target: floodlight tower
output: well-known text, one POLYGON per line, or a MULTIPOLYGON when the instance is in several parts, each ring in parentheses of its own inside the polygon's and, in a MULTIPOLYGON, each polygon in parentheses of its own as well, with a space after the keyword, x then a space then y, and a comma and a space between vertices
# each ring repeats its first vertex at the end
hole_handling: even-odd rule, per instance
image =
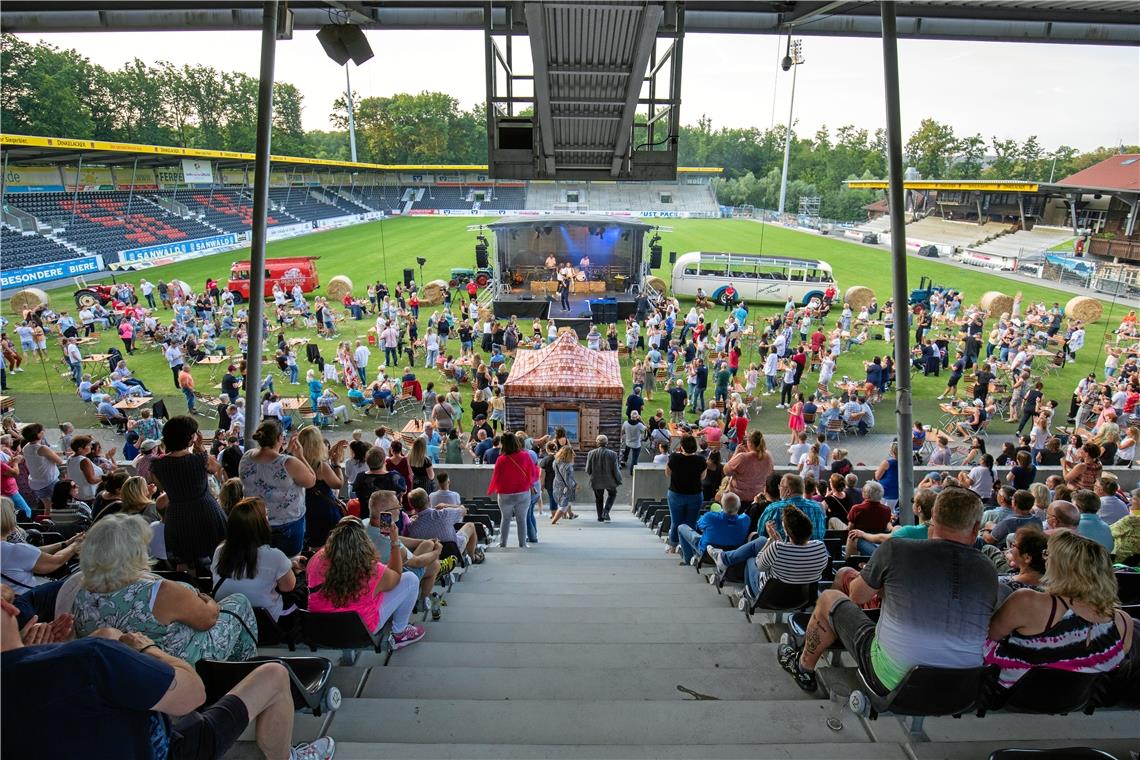
POLYGON ((789 35, 787 51, 781 63, 781 67, 785 71, 792 69, 793 75, 789 112, 789 116, 785 140, 782 177, 778 209, 778 216, 784 215, 787 188, 789 159, 793 120, 796 73, 797 67, 805 62, 802 56, 802 40, 792 40, 789 35))

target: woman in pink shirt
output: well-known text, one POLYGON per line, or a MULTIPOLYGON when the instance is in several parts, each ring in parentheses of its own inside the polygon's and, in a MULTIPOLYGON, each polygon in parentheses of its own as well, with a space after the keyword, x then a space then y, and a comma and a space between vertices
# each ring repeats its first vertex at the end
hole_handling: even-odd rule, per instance
POLYGON ((128 354, 133 355, 134 326, 130 318, 125 318, 120 321, 118 328, 119 335, 128 354))
POLYGON ((515 434, 507 432, 501 435, 501 453, 496 461, 488 489, 488 495, 497 495, 501 513, 500 546, 505 548, 509 537, 511 518, 516 521, 519 548, 526 548, 526 520, 531 501, 532 490, 537 494, 539 475, 538 468, 515 434))
MULTIPOLYGON (((307 573, 310 590, 309 607, 310 612, 356 612, 370 632, 376 633, 391 618, 395 648, 401 648, 422 639, 426 632, 422 626, 410 624, 409 619, 417 597, 419 580, 412 572, 403 572, 403 551, 392 550, 388 566, 380 562, 375 546, 358 517, 345 517, 329 533, 325 546, 314 555, 307 565, 307 573)), ((392 524, 389 537, 394 548, 399 545, 398 528, 392 524)))
POLYGON ((732 480, 731 488, 741 499, 742 504, 748 504, 759 494, 763 492, 766 479, 774 470, 774 464, 771 455, 767 451, 763 433, 759 430, 753 430, 748 438, 747 446, 740 446, 725 467, 725 475, 730 476, 732 480))

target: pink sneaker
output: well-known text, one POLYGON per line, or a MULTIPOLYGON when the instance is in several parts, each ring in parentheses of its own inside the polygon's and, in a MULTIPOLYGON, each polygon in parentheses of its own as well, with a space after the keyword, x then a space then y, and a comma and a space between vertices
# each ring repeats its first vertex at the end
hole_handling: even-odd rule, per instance
POLYGON ((394 649, 400 649, 418 641, 425 636, 426 632, 423 626, 413 624, 409 624, 404 630, 393 635, 394 644, 394 649))

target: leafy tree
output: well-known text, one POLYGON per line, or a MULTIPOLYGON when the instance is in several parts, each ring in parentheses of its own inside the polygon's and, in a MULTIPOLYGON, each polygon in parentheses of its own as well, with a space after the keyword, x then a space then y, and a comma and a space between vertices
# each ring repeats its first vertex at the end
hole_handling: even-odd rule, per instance
POLYGON ((911 165, 915 167, 924 178, 938 178, 946 176, 946 169, 956 149, 958 142, 950 125, 941 124, 933 119, 925 118, 920 122, 920 126, 909 138, 905 147, 905 154, 911 165))

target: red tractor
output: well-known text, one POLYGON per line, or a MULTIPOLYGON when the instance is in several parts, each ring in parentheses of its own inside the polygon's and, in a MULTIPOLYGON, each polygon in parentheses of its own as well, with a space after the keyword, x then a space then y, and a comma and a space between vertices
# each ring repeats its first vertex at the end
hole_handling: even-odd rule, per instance
MULTIPOLYGON (((85 286, 74 292, 74 300, 78 308, 90 307, 97 303, 106 306, 118 300, 118 291, 122 285, 116 284, 95 284, 85 286)), ((138 298, 134 286, 128 284, 131 293, 130 304, 138 304, 138 298)))

